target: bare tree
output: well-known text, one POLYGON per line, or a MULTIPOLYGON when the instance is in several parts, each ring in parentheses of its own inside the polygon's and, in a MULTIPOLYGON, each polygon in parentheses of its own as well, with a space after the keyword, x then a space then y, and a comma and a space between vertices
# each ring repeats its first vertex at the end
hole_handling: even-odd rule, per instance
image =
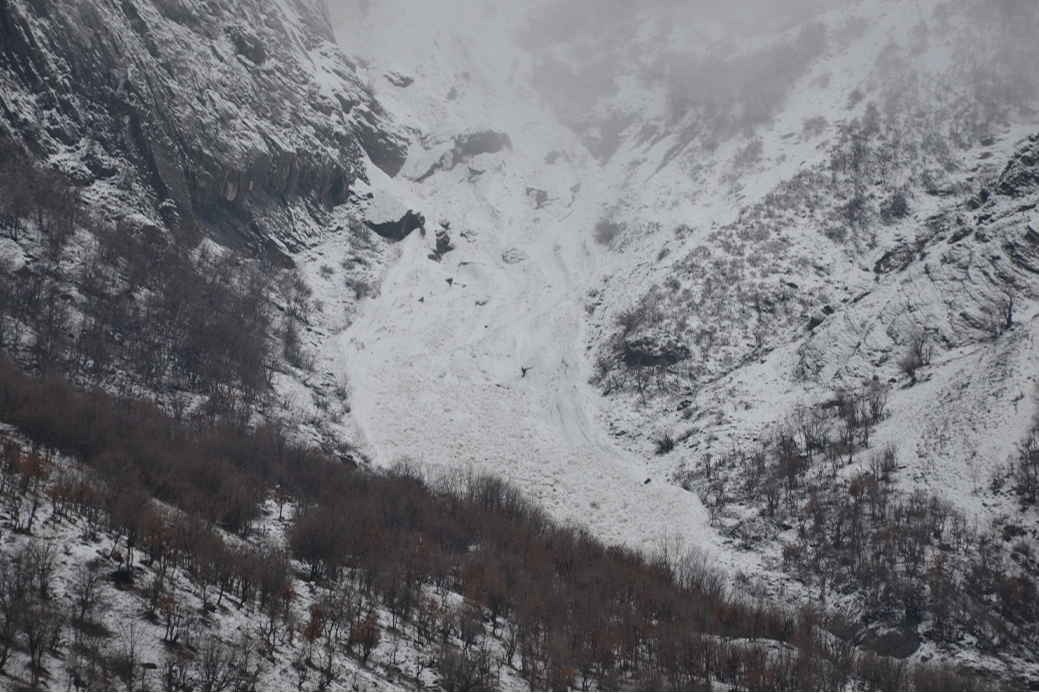
POLYGON ((1001 332, 1004 332, 1012 328, 1016 295, 1010 291, 1004 291, 997 304, 999 321, 1002 328, 1001 332))
POLYGON ((918 331, 911 334, 908 340, 906 351, 898 361, 898 365, 901 371, 910 378, 912 384, 917 383, 917 370, 930 364, 933 351, 929 338, 924 332, 918 331))
POLYGON ((1039 498, 1039 420, 1032 427, 1022 447, 1021 453, 1018 459, 1015 472, 1015 489, 1022 503, 1026 505, 1034 504, 1039 498))
POLYGON ((350 631, 349 641, 352 646, 356 645, 360 650, 362 663, 366 664, 373 650, 377 647, 381 640, 381 631, 378 624, 377 614, 373 609, 362 619, 354 623, 350 631))
POLYGON ((57 648, 66 615, 57 602, 42 600, 38 594, 32 594, 27 597, 26 605, 21 615, 20 629, 24 637, 23 643, 30 660, 30 670, 33 687, 38 686, 44 672, 43 661, 47 651, 57 648))
POLYGON ((140 657, 140 641, 143 630, 132 615, 127 621, 119 624, 119 637, 112 663, 115 673, 128 691, 143 688, 144 671, 141 666, 140 657))

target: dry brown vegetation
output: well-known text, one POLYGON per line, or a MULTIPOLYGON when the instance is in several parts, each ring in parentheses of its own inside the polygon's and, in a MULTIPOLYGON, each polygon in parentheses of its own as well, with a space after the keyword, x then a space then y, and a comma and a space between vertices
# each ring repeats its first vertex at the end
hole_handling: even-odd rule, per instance
POLYGON ((160 393, 189 393, 209 397, 219 410, 234 409, 246 420, 268 391, 271 375, 278 362, 276 344, 291 365, 306 368, 309 359, 298 337, 307 312, 308 289, 294 273, 278 266, 273 257, 251 258, 232 250, 210 251, 192 231, 182 228, 171 205, 158 205, 165 229, 142 218, 101 219, 80 202, 74 182, 56 170, 36 168, 22 147, 0 134, 0 233, 17 242, 27 258, 21 268, 0 260, 0 351, 34 374, 66 373, 81 383, 103 384, 115 390, 160 393), (279 306, 287 315, 276 322, 279 306))
MULTIPOLYGON (((868 645, 883 654, 914 652, 919 642, 930 642, 941 651, 953 653, 965 642, 972 642, 978 652, 1002 659, 1011 675, 1020 668, 1014 662, 1032 660, 1039 639, 1039 587, 1035 578, 1038 565, 1027 543, 1018 540, 1025 531, 1009 518, 991 527, 981 527, 934 492, 901 490, 895 482, 900 468, 897 450, 891 445, 870 448, 871 429, 885 416, 886 387, 874 381, 857 392, 839 392, 818 407, 796 409, 776 435, 756 449, 738 450, 719 459, 707 458, 679 473, 677 481, 697 491, 732 535, 747 546, 775 541, 782 547, 782 566, 810 589, 837 601, 853 596, 850 614, 865 634, 888 628, 900 630, 897 638, 868 645)), ((1034 465, 1034 435, 1030 435, 1015 466, 1007 473, 1019 482, 1012 489, 1019 494, 1034 465)))
MULTIPOLYGON (((167 686, 213 688, 256 685, 247 659, 298 636, 315 645, 299 671, 304 679, 314 670, 330 682, 332 663, 322 675, 317 646, 351 652, 364 664, 379 644, 382 630, 375 609, 389 613, 395 628, 436 649, 441 685, 452 689, 493 687, 503 667, 513 667, 535 688, 708 688, 717 684, 754 688, 810 689, 850 685, 939 687, 953 681, 948 671, 910 668, 886 658, 859 656, 837 621, 810 609, 797 613, 728 593, 724 580, 701 560, 667 553, 651 560, 624 549, 604 546, 583 531, 557 526, 500 479, 467 476, 429 486, 406 466, 381 475, 355 469, 329 454, 292 445, 284 432, 272 427, 249 431, 223 418, 178 421, 146 402, 115 398, 99 390, 80 392, 63 378, 31 379, 4 361, 0 363, 0 417, 34 442, 31 451, 12 444, 4 446, 2 491, 21 532, 32 532, 32 500, 44 489, 58 512, 91 518, 90 525, 120 535, 123 549, 115 580, 140 580, 135 561, 142 560, 157 574, 143 592, 148 612, 166 624, 169 643, 191 640, 191 653, 170 664, 167 686), (192 615, 164 589, 163 577, 178 568, 191 576, 206 604, 228 601, 263 613, 257 639, 244 644, 205 641, 187 631, 192 615), (247 537, 266 495, 298 508, 288 534, 288 552, 266 543, 240 544, 229 540, 226 531, 247 537), (306 597, 292 584, 301 579, 320 585, 306 624, 288 619, 291 604, 306 597), (54 474, 50 463, 56 450, 86 463, 82 475, 54 474), (458 608, 430 596, 449 592, 465 597, 458 608), (306 573, 294 577, 291 558, 300 562, 306 573)), ((13 588, 13 603, 55 614, 32 621, 62 629, 90 618, 92 580, 86 567, 71 605, 42 588, 13 588)), ((30 636, 15 617, 5 643, 45 655, 63 647, 52 631, 30 636)), ((75 650, 86 670, 100 665, 85 644, 75 650)), ((3 564, 19 570, 35 563, 22 558, 3 564)))

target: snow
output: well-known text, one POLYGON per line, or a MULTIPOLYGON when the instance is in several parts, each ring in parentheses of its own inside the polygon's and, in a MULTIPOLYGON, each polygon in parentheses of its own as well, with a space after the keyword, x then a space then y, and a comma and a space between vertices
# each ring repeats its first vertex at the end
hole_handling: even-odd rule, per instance
MULTIPOLYGON (((341 5, 337 37, 346 50, 364 55, 360 78, 373 80, 381 102, 413 136, 408 162, 395 180, 369 167, 371 215, 397 219, 408 208, 425 214, 427 234, 412 233, 387 258, 379 296, 365 300, 353 323, 321 344, 321 367, 352 386, 351 409, 342 422, 377 466, 417 461, 430 476, 490 472, 510 481, 557 519, 586 528, 602 540, 655 553, 671 541, 704 549, 744 593, 751 575, 758 593, 783 601, 815 598, 810 588, 782 571, 782 546, 797 539, 792 531, 749 547, 727 531, 735 521, 764 522, 749 505, 710 512, 696 495, 675 485, 676 474, 738 450, 756 449, 789 422, 792 414, 875 380, 891 385, 886 416, 845 476, 868 471, 870 455, 890 444, 897 448, 899 491, 925 490, 949 502, 984 531, 1013 519, 1037 537, 1035 517, 1021 515, 1011 492, 992 493, 991 480, 1006 471, 1037 411, 1037 281, 1007 263, 1001 243, 1036 220, 1034 211, 997 207, 991 241, 970 236, 957 245, 932 229, 934 218, 953 223, 969 193, 992 179, 1034 126, 1024 114, 993 132, 993 143, 953 149, 935 178, 940 195, 917 183, 923 165, 909 153, 868 184, 903 187, 912 213, 842 243, 825 235, 826 211, 844 201, 811 188, 830 178, 830 157, 844 126, 862 118, 871 99, 886 108, 878 58, 889 58, 893 39, 921 75, 921 89, 938 90, 958 48, 956 33, 933 33, 918 51, 913 37, 922 17, 931 25, 937 3, 862 2, 834 7, 821 16, 832 38, 864 16, 860 37, 832 44, 796 81, 776 117, 749 136, 733 136, 709 152, 695 142, 667 161, 680 137, 660 84, 644 77, 635 61, 618 64, 617 91, 586 115, 589 123, 604 123, 617 114, 636 113, 610 160, 600 162, 537 94, 535 60, 512 36, 523 4, 498 5, 497 18, 485 3, 382 1, 364 18, 341 5), (669 326, 681 320, 715 329, 717 343, 703 349, 684 333, 702 375, 643 402, 633 391, 604 394, 591 383, 599 354, 617 332, 616 315, 669 282, 675 286, 669 326), (783 295, 788 321, 771 324, 758 345, 748 325, 755 319, 737 297, 714 313, 696 314, 709 283, 742 283, 783 295), (450 167, 455 135, 483 128, 508 133, 514 147, 450 167), (930 334, 935 356, 911 384, 897 365, 913 331, 930 334), (1014 328, 995 338, 982 327, 1006 285, 1018 291, 1014 328), (885 252, 916 248, 904 270, 873 271, 885 252), (607 246, 594 241, 595 224, 606 217, 626 226, 607 246), (456 249, 438 259, 433 255, 435 232, 446 228, 456 249), (656 456, 654 440, 668 432, 678 441, 672 453, 656 456), (761 159, 739 164, 736 155, 757 137, 761 159), (773 192, 795 198, 788 209, 766 201, 773 192), (391 72, 416 80, 402 88, 384 78, 391 72), (538 209, 530 189, 545 191, 552 202, 538 209), (818 193, 823 199, 810 207, 796 198, 818 193), (715 270, 738 263, 732 279, 715 270), (865 96, 857 105, 848 96, 858 88, 865 96), (810 118, 826 122, 816 130, 804 126, 810 118), (664 135, 639 137, 649 127, 664 135)), ((944 127, 954 96, 928 94, 929 125, 907 119, 902 128, 944 127)), ((643 52, 685 48, 680 39, 685 29, 639 34, 643 52)), ((691 45, 709 45, 713 27, 705 26, 691 45)), ((937 653, 925 643, 920 659, 937 653)), ((855 613, 854 595, 841 602, 855 613)))
MULTIPOLYGON (((930 216, 952 210, 957 201, 913 190, 913 217, 879 228, 875 243, 839 245, 823 236, 810 212, 782 220, 759 247, 740 239, 743 226, 772 219, 751 214, 770 192, 803 171, 825 170, 840 125, 860 116, 873 90, 870 71, 892 37, 905 46, 921 17, 932 17, 933 2, 895 4, 871 0, 830 10, 823 19, 832 30, 859 13, 871 19, 863 39, 824 55, 797 81, 775 121, 756 130, 763 156, 743 167, 734 160, 751 139, 734 136, 709 153, 694 145, 663 165, 680 134, 639 141, 642 125, 669 129, 666 96, 632 65, 622 65, 618 93, 589 118, 638 113, 609 162, 599 162, 535 91, 536 63, 517 43, 513 32, 536 3, 382 0, 366 16, 345 0, 337 6, 339 43, 359 56, 356 68, 324 45, 301 50, 312 103, 330 107, 368 81, 381 103, 411 139, 410 156, 396 179, 372 165, 352 187, 353 201, 331 212, 326 230, 304 218, 285 240, 314 296, 302 339, 319 357, 314 371, 288 368, 274 375, 274 388, 303 438, 355 444, 376 467, 417 461, 430 477, 486 472, 506 479, 557 520, 587 529, 602 540, 654 553, 677 544, 696 547, 733 574, 761 577, 770 595, 803 600, 809 590, 776 569, 779 542, 757 552, 739 551, 697 495, 671 482, 676 470, 765 439, 798 408, 824 402, 839 387, 857 387, 873 378, 893 384, 887 418, 877 427, 870 446, 898 445, 900 487, 937 492, 985 528, 1012 513, 1015 499, 988 493, 989 482, 1013 458, 1036 411, 1039 374, 1039 287, 1035 279, 1003 267, 1000 242, 1039 218, 1034 211, 1010 211, 991 242, 968 236, 960 246, 937 237, 904 271, 878 276, 873 265, 889 249, 914 246, 930 216), (615 316, 670 279, 699 296, 705 286, 677 273, 699 247, 707 254, 695 267, 746 259, 748 278, 795 286, 793 324, 778 327, 764 348, 744 343, 740 307, 695 319, 716 323, 728 360, 692 386, 642 401, 632 392, 605 396, 590 382, 600 348, 616 331, 615 316), (508 133, 513 147, 451 166, 455 136, 487 129, 508 133), (408 209, 424 214, 427 228, 396 244, 361 237, 360 223, 398 220, 408 209), (936 356, 911 385, 896 365, 914 328, 935 338, 936 356), (1013 330, 994 338, 980 328, 1005 282, 1020 289, 1013 330), (608 216, 627 226, 608 246, 594 241, 595 224, 608 216), (653 439, 667 432, 680 441, 672 455, 655 456, 653 439), (455 249, 438 257, 435 238, 448 232, 455 249), (862 105, 849 109, 847 96, 857 87, 867 91, 862 105), (826 120, 817 135, 802 132, 806 118, 826 120), (385 78, 393 72, 416 80, 404 88, 385 78), (818 367, 808 378, 796 376, 807 357, 818 367), (549 202, 539 206, 530 192, 546 191, 549 202), (813 331, 804 327, 815 314, 826 317, 813 331), (767 258, 764 269, 751 266, 754 256, 767 258)), ((955 152, 958 168, 944 181, 961 191, 992 177, 1034 123, 1016 123, 997 133, 993 146, 955 152)), ((405 644, 399 663, 389 630, 374 660, 409 673, 419 668, 422 654, 405 644)), ((125 209, 128 194, 113 181, 94 183, 83 195, 98 206, 125 209)), ((948 66, 955 46, 935 40, 919 59, 931 74, 948 66)), ((264 684, 284 688, 296 685, 286 659, 264 684)), ((0 238, 0 262, 26 263, 19 245, 0 238)), ((298 44, 307 45, 288 0, 277 0, 298 44)), ((82 146, 53 158, 66 171, 82 167, 82 146)), ((255 614, 227 612, 225 632, 248 627, 255 614)), ((210 94, 212 113, 227 117, 231 101, 210 94)), ((648 30, 639 36, 643 51, 662 50, 648 30)), ((359 672, 353 686, 390 686, 359 672)), ((293 132, 277 130, 269 136, 289 149, 293 132)), ((695 40, 708 44, 718 27, 704 27, 695 40)), ((76 545, 77 561, 94 554, 94 546, 76 545)), ((123 599, 114 611, 118 621, 134 606, 123 599)), ((234 53, 223 38, 213 49, 226 58, 234 53)), ((75 544, 74 528, 50 528, 75 544)), ((334 128, 345 133, 353 121, 341 119, 334 128)), ((863 455, 847 475, 865 469, 863 455)), ((277 540, 280 525, 264 527, 277 540)), ((668 45, 685 48, 677 33, 668 45)))
MULTIPOLYGON (((407 22, 385 23, 393 3, 378 4, 370 23, 396 36, 389 44, 363 26, 340 26, 340 43, 374 58, 368 73, 394 70, 417 78, 405 91, 380 85, 380 96, 405 123, 423 123, 423 141, 450 142, 461 131, 488 128, 508 133, 514 149, 476 157, 471 166, 487 172, 471 184, 462 165, 418 184, 368 171, 376 198, 420 199, 430 229, 434 220, 447 222, 456 249, 437 262, 430 259, 433 236, 414 233, 400 244, 401 255, 382 278, 382 295, 365 303, 357 320, 325 348, 323 357, 341 370, 353 385, 352 414, 364 432, 373 460, 384 467, 404 458, 421 462, 430 473, 487 472, 506 478, 557 519, 590 529, 603 540, 649 551, 659 550, 667 537, 677 536, 707 549, 720 543, 697 496, 657 478, 648 462, 620 449, 605 433, 601 409, 606 403, 587 382, 591 367, 583 319, 585 294, 600 279, 602 250, 590 240, 606 191, 599 191, 595 165, 574 136, 534 99, 515 103, 502 89, 527 67, 520 56, 500 49, 513 39, 505 31, 509 21, 463 26, 438 26, 439 15, 428 5, 408 4, 407 22), (538 210, 526 188, 545 189, 554 201, 538 210), (457 102, 442 99, 465 73, 470 75, 457 102), (568 152, 553 166, 545 166, 544 155, 553 150, 568 152), (576 182, 582 187, 571 204, 566 203, 576 182)), ((405 172, 424 168, 412 161, 435 158, 414 149, 405 172)))
MULTIPOLYGON (((615 155, 605 164, 596 160, 535 92, 535 61, 517 43, 513 32, 532 5, 388 0, 373 4, 367 17, 348 4, 336 5, 338 42, 349 52, 362 55, 360 77, 374 82, 379 99, 413 136, 408 162, 396 180, 370 166, 371 218, 397 218, 408 208, 425 214, 428 234, 414 233, 393 250, 378 296, 365 301, 355 321, 321 345, 321 367, 352 385, 351 413, 343 419, 375 463, 384 467, 405 459, 419 462, 431 475, 485 471, 505 477, 558 519, 586 527, 602 539, 653 552, 672 536, 709 550, 720 565, 750 574, 769 575, 759 555, 735 551, 720 537, 699 497, 668 482, 676 468, 763 439, 797 407, 825 400, 835 388, 895 377, 905 331, 918 325, 950 335, 949 286, 934 284, 921 266, 910 277, 879 280, 872 267, 885 251, 916 240, 924 219, 948 207, 948 200, 916 194, 913 218, 878 229, 874 246, 841 245, 821 236, 810 214, 776 228, 766 248, 735 247, 739 257, 752 250, 769 263, 759 270, 762 281, 795 282, 806 307, 802 325, 825 304, 839 309, 815 333, 787 330, 764 352, 731 344, 736 361, 694 390, 640 404, 634 395, 605 398, 590 383, 598 348, 612 333, 614 316, 664 281, 697 245, 706 245, 717 262, 733 259, 719 242, 734 236, 744 213, 799 172, 826 169, 837 126, 859 116, 874 93, 872 70, 892 39, 907 46, 921 17, 930 18, 935 5, 868 2, 834 8, 821 18, 834 34, 860 16, 869 17, 862 38, 832 48, 797 81, 775 120, 755 133, 762 143, 761 160, 741 169, 731 162, 748 140, 732 137, 710 154, 692 147, 661 168, 674 134, 642 144, 633 135, 644 122, 668 130, 666 99, 631 66, 601 114, 638 112, 615 155), (463 162, 484 173, 471 177, 463 164, 449 169, 454 136, 482 128, 508 133, 514 148, 463 162), (608 214, 628 227, 609 248, 593 242, 594 224, 608 214), (653 455, 652 439, 665 432, 681 433, 679 450, 664 458, 653 455), (821 370, 806 382, 793 377, 806 351, 821 354, 821 370), (433 260, 434 231, 445 225, 456 249, 433 260), (802 133, 805 119, 821 116, 827 123, 820 134, 802 133), (400 88, 384 78, 389 72, 412 77, 415 83, 400 88), (545 190, 551 202, 539 209, 527 191, 545 190), (862 87, 867 98, 849 110, 847 94, 862 87), (692 396, 691 411, 676 412, 676 402, 692 396)), ((995 372, 1035 372, 1030 326, 1001 357, 970 339, 936 358, 924 383, 891 393, 892 416, 876 431, 876 443, 897 442, 907 484, 936 489, 983 522, 1001 512, 985 510, 978 495, 987 475, 1011 455, 1035 408, 1030 388, 1021 386, 1008 406, 1006 385, 981 383, 995 372)), ((935 38, 915 63, 929 75, 946 69, 955 45, 935 38)), ((1029 125, 1017 123, 998 135, 989 160, 1004 161, 1029 125)), ((722 335, 740 315, 713 316, 722 335)), ((714 27, 703 26, 695 45, 706 45, 714 27)), ((973 303, 991 300, 990 289, 981 288, 973 303)), ((652 50, 654 37, 646 35, 642 50, 652 50)), ((983 163, 978 176, 995 173, 983 163)))

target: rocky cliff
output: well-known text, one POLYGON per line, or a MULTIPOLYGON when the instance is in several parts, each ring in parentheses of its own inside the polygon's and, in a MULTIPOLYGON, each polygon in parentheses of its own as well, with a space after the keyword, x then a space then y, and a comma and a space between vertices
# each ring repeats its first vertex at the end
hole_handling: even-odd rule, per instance
POLYGON ((365 177, 364 157, 394 176, 406 158, 406 142, 356 74, 355 65, 337 49, 323 3, 316 0, 256 0, 189 2, 182 0, 0 0, 0 129, 25 143, 34 154, 68 174, 84 189, 84 195, 115 211, 128 205, 193 233, 204 233, 227 245, 288 250, 298 248, 307 235, 306 219, 320 218, 323 210, 347 200, 354 179, 365 177))

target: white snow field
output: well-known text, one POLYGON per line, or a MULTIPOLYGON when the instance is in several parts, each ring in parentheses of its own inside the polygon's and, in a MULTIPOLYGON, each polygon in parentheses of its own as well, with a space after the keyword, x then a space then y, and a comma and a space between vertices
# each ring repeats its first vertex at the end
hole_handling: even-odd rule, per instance
MULTIPOLYGON (((322 367, 350 384, 352 411, 342 422, 379 466, 410 459, 430 474, 491 472, 512 482, 555 518, 585 526, 601 539, 653 552, 670 538, 708 551, 718 565, 767 579, 776 575, 780 545, 761 551, 737 551, 721 517, 712 519, 698 497, 669 482, 675 470, 762 440, 798 406, 824 402, 838 388, 854 388, 873 378, 891 383, 890 416, 876 428, 875 445, 897 444, 903 488, 926 488, 951 502, 983 528, 1010 511, 1010 495, 989 503, 983 495, 988 479, 1014 456, 1035 409, 1035 279, 1020 271, 1010 284, 1018 290, 1015 331, 996 345, 982 330, 961 325, 963 313, 984 314, 999 298, 1000 282, 974 277, 956 258, 993 255, 976 241, 934 248, 934 256, 902 273, 879 276, 873 266, 885 253, 911 243, 924 233, 928 217, 956 206, 955 199, 912 188, 913 214, 897 223, 879 225, 868 248, 836 243, 821 234, 812 212, 795 208, 765 244, 724 247, 724 230, 780 184, 803 171, 826 170, 839 128, 861 116, 866 104, 850 107, 850 94, 875 88, 874 66, 891 42, 911 46, 916 25, 935 15, 936 3, 867 2, 835 7, 821 18, 834 34, 869 16, 862 38, 830 47, 796 83, 784 109, 758 130, 762 159, 738 171, 732 162, 747 139, 724 140, 713 154, 691 149, 661 167, 676 138, 645 140, 632 134, 642 125, 669 128, 663 94, 641 82, 636 65, 618 79, 612 105, 639 116, 609 162, 598 162, 535 92, 534 59, 516 43, 516 27, 536 3, 380 0, 363 15, 356 2, 331 3, 340 45, 359 60, 359 72, 412 138, 409 161, 394 180, 370 165, 370 217, 399 218, 408 207, 426 215, 426 234, 414 233, 390 251, 380 294, 363 302, 357 319, 322 346, 322 367), (698 246, 709 247, 704 264, 740 262, 746 279, 774 289, 794 280, 803 312, 758 350, 746 342, 755 319, 745 304, 726 305, 718 314, 676 316, 717 330, 732 362, 690 390, 639 401, 632 391, 603 395, 588 382, 600 347, 616 332, 615 317, 658 285, 697 292, 697 274, 674 274, 698 246), (926 330, 940 347, 920 383, 910 388, 898 370, 906 333, 926 330), (508 134, 513 147, 450 165, 456 135, 487 129, 508 134), (592 239, 596 222, 611 215, 629 228, 608 247, 592 239), (804 354, 819 352, 818 374, 806 381, 793 376, 804 354), (652 440, 669 430, 680 443, 668 456, 654 456, 652 440), (430 258, 444 223, 456 248, 438 260, 430 258), (806 328, 811 314, 832 303, 837 313, 813 331, 806 328), (810 135, 804 123, 814 118, 827 125, 810 135)), ((995 175, 1035 123, 1011 121, 994 134, 994 142, 952 152, 958 164, 942 175, 947 187, 962 190, 995 175)), ((933 39, 917 60, 919 69, 940 73, 956 50, 955 35, 933 39)), ((850 475, 869 462, 863 455, 850 475)))
MULTIPOLYGON (((415 145, 401 178, 392 181, 370 166, 373 192, 411 201, 427 217, 426 236, 415 231, 399 245, 399 259, 392 261, 378 296, 366 302, 358 319, 327 348, 324 356, 347 374, 352 388, 353 411, 375 463, 386 466, 405 459, 420 463, 431 474, 474 471, 500 475, 556 518, 586 527, 606 541, 654 552, 672 536, 705 548, 719 543, 697 496, 651 476, 645 464, 619 449, 604 433, 598 410, 605 402, 587 382, 590 371, 582 324, 586 291, 597 277, 598 252, 589 233, 600 213, 594 165, 574 135, 538 106, 539 98, 517 103, 514 91, 524 83, 513 77, 528 68, 517 54, 499 49, 511 42, 512 21, 474 22, 480 29, 436 24, 442 17, 431 4, 375 3, 369 23, 339 25, 340 39, 346 50, 374 58, 371 74, 394 69, 417 80, 404 91, 381 79, 376 87, 379 98, 416 130, 429 152, 415 145), (484 127, 509 134, 513 150, 476 156, 469 166, 485 172, 473 180, 465 162, 418 183, 411 182, 452 145, 455 134, 484 127), (441 221, 446 222, 455 248, 438 262, 430 258, 441 221), (551 201, 539 209, 528 187, 546 190, 551 201), (458 84, 464 85, 454 102, 443 98, 458 84), (545 165, 549 151, 563 151, 553 166, 545 165), (389 18, 407 5, 407 21, 389 18), (501 36, 487 31, 500 26, 501 36), (377 26, 386 34, 367 32, 377 26)), ((483 3, 471 3, 474 13, 483 12, 483 3)))

